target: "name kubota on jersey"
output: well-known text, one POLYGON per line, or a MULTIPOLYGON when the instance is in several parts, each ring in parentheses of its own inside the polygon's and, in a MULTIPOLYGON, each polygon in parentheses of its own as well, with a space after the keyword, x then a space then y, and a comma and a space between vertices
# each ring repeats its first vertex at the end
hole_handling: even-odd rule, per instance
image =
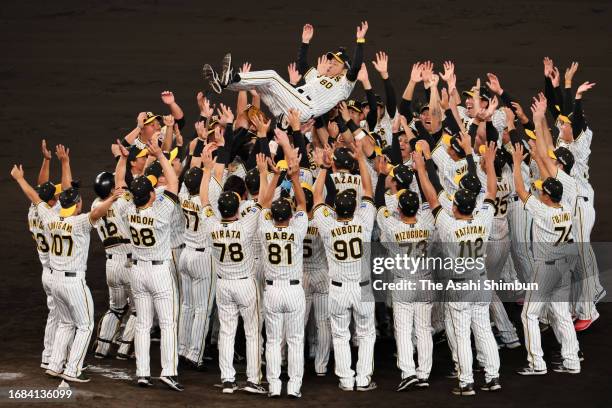
POLYGON ((360 225, 346 225, 348 226, 343 226, 332 229, 331 232, 332 237, 336 237, 339 235, 355 233, 362 233, 362 226, 360 225))

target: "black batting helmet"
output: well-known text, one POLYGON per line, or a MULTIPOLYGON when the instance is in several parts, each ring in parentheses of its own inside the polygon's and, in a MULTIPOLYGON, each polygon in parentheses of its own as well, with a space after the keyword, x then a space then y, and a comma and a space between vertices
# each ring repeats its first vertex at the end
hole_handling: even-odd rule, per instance
POLYGON ((390 174, 393 178, 398 184, 400 189, 407 189, 409 188, 414 176, 414 172, 407 166, 403 164, 398 164, 400 165, 395 166, 390 174))
POLYGON ((240 203, 240 196, 234 191, 225 191, 220 194, 218 201, 218 208, 223 218, 229 218, 234 216, 238 212, 240 203))
POLYGON ((191 195, 198 194, 200 189, 200 186, 203 175, 203 170, 198 167, 192 167, 185 173, 184 178, 184 182, 186 187, 188 191, 191 195))
POLYGON ((138 206, 143 206, 148 202, 150 197, 150 193, 154 191, 154 189, 150 179, 145 176, 139 176, 132 181, 129 189, 133 196, 135 205, 138 206))
POLYGON ((44 183, 35 187, 35 189, 39 197, 42 201, 47 202, 54 198, 56 190, 55 186, 52 182, 48 181, 44 183))
POLYGON ((97 196, 102 199, 105 199, 110 196, 114 187, 114 174, 105 171, 98 174, 95 179, 93 188, 97 196))
POLYGON ((333 158, 335 166, 340 169, 349 170, 353 170, 355 163, 355 161, 351 154, 349 149, 344 147, 340 147, 334 150, 333 158))
POLYGON ((223 187, 223 191, 229 191, 237 193, 240 198, 245 197, 246 193, 246 188, 245 181, 237 175, 232 175, 227 178, 223 187))

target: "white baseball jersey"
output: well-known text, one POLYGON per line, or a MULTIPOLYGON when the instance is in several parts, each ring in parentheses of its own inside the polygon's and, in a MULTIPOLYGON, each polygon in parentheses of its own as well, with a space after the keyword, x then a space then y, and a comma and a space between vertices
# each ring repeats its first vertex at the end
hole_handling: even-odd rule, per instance
POLYGON ((308 226, 308 219, 307 214, 303 211, 297 211, 291 218, 288 226, 275 226, 272 217, 272 213, 268 208, 261 212, 259 224, 259 233, 264 243, 262 252, 264 263, 264 268, 265 278, 269 280, 301 280, 303 276, 303 242, 307 232, 308 226))
POLYGON ((29 208, 28 213, 28 221, 29 229, 36 244, 37 251, 41 265, 45 268, 49 268, 50 266, 49 255, 51 239, 48 233, 45 229, 44 224, 38 213, 37 206, 32 204, 29 208))
POLYGON ((320 75, 315 68, 310 68, 304 76, 305 84, 297 90, 303 90, 303 93, 311 99, 312 103, 312 112, 315 118, 328 112, 341 101, 347 99, 355 86, 355 82, 347 79, 345 75, 336 76, 331 78, 326 76, 320 75))
MULTIPOLYGON (((319 230, 315 224, 314 219, 310 219, 308 223, 308 227, 306 235, 303 242, 303 256, 304 260, 303 262, 304 270, 314 276, 323 276, 327 277, 327 269, 328 269, 324 246, 319 230)), ((317 281, 320 279, 314 278, 312 279, 317 281)))
MULTIPOLYGON (((494 206, 495 210, 490 239, 497 240, 501 239, 509 234, 509 229, 507 217, 508 207, 509 201, 511 196, 514 192, 514 182, 512 170, 508 166, 504 166, 501 177, 497 177, 497 189, 494 206)), ((487 174, 478 166, 477 171, 478 177, 482 185, 486 187, 487 181, 487 174)))
POLYGON ((369 279, 369 246, 367 246, 370 241, 376 214, 375 207, 370 198, 362 197, 362 201, 358 206, 352 219, 344 221, 337 220, 335 212, 326 205, 319 205, 313 212, 314 222, 320 233, 323 240, 329 267, 329 276, 332 280, 340 282, 359 282, 369 279))
MULTIPOLYGON (((491 120, 494 126, 499 134, 499 143, 501 143, 501 136, 507 124, 505 112, 501 109, 499 109, 494 112, 491 120)), ((457 108, 461 119, 467 131, 473 122, 474 119, 469 117, 467 114, 467 108, 462 106, 458 106, 457 108)))
MULTIPOLYGON (((184 243, 184 237, 186 220, 181 210, 180 202, 175 206, 175 210, 172 215, 173 218, 171 224, 172 226, 170 236, 170 248, 176 248, 180 246, 184 243)), ((162 186, 155 189, 156 195, 158 196, 162 195, 165 190, 165 186, 162 186)))
MULTIPOLYGON (((106 254, 126 254, 131 252, 130 230, 124 215, 129 205, 129 196, 127 193, 123 199, 115 201, 108 210, 106 215, 97 220, 94 226, 105 248, 106 254)), ((91 209, 93 210, 104 201, 97 197, 92 204, 91 209)))
POLYGON ((330 175, 336 187, 337 193, 350 189, 356 190, 356 195, 358 202, 362 194, 362 183, 361 174, 354 175, 346 171, 339 171, 330 175))
POLYGON ((202 207, 199 194, 193 195, 185 192, 179 194, 179 200, 182 210, 184 218, 184 239, 186 246, 194 249, 206 247, 210 244, 207 241, 208 237, 203 226, 203 219, 201 215, 202 207))
POLYGON ((533 218, 533 225, 532 229, 533 239, 533 255, 535 260, 551 260, 568 255, 567 244, 573 242, 572 225, 572 210, 564 204, 557 207, 551 207, 544 204, 534 196, 530 194, 525 202, 525 209, 530 213, 533 218))
POLYGON ((170 240, 170 236, 173 225, 178 198, 176 195, 168 191, 164 191, 162 195, 156 197, 155 201, 149 207, 137 208, 132 202, 126 209, 125 216, 129 225, 133 256, 136 260, 149 261, 162 261, 172 259, 170 240))
MULTIPOLYGON (((458 190, 458 182, 462 176, 468 172, 468 164, 466 159, 461 159, 455 162, 448 153, 447 147, 441 140, 432 152, 431 156, 438 169, 438 173, 440 178, 440 183, 447 192, 452 195, 458 190)), ((473 155, 474 162, 477 165, 479 161, 479 156, 473 155)))
POLYGON ((233 221, 223 221, 215 215, 213 208, 209 205, 203 208, 202 215, 204 221, 203 226, 212 244, 212 252, 217 274, 223 279, 238 279, 252 276, 254 259, 253 248, 253 238, 256 232, 261 208, 257 203, 244 217, 233 221))
POLYGON ((556 179, 560 181, 563 187, 563 192, 562 196, 561 203, 568 208, 570 208, 572 212, 574 211, 578 194, 578 188, 576 180, 564 171, 558 168, 556 179))
POLYGON ((55 271, 66 271, 85 272, 87 268, 87 263, 90 239, 90 231, 92 227, 88 213, 71 216, 65 218, 61 217, 44 202, 40 202, 37 206, 38 215, 45 227, 49 232, 50 240, 50 268, 55 271))

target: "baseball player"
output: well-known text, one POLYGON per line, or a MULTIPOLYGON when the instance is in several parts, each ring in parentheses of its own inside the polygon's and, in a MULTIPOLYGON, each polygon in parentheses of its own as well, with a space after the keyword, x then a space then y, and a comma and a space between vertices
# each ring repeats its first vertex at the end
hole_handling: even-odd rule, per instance
MULTIPOLYGON (((223 389, 223 393, 232 393, 238 389, 235 379, 235 370, 233 366, 234 344, 239 315, 243 318, 246 341, 247 361, 247 383, 244 391, 257 394, 266 394, 266 389, 260 384, 261 370, 259 335, 259 302, 254 274, 252 237, 255 235, 261 207, 257 203, 244 217, 239 218, 240 199, 237 193, 230 191, 224 191, 219 196, 217 208, 222 218, 218 219, 209 200, 209 185, 214 164, 210 148, 207 146, 203 152, 204 173, 200 188, 200 198, 202 206, 203 227, 211 245, 214 269, 217 275, 216 299, 220 324, 219 341, 219 364, 223 389)), ((265 185, 265 180, 260 180, 260 185, 265 185)))
MULTIPOLYGON (((345 391, 369 391, 378 387, 371 378, 373 371, 373 349, 376 338, 374 313, 375 305, 371 291, 369 271, 364 265, 369 263, 369 249, 366 244, 370 241, 376 212, 372 199, 372 185, 369 177, 362 177, 363 196, 358 208, 355 190, 350 189, 337 193, 335 201, 335 210, 323 204, 323 186, 332 161, 328 156, 315 182, 313 218, 324 242, 329 268, 330 285, 329 292, 329 307, 335 362, 335 371, 340 380, 339 388, 345 391), (355 320, 355 334, 359 347, 359 355, 355 371, 351 370, 350 330, 351 314, 355 320)), ((357 141, 354 153, 362 175, 366 175, 368 171, 360 140, 357 141)))
MULTIPOLYGON (((178 202, 178 178, 170 163, 156 142, 148 142, 147 151, 159 160, 167 184, 162 195, 158 197, 149 178, 143 176, 135 178, 129 185, 133 198, 124 214, 128 222, 132 247, 132 268, 130 284, 134 300, 137 317, 135 338, 136 372, 138 385, 142 387, 152 386, 150 374, 150 333, 155 313, 158 317, 161 334, 161 359, 162 371, 159 379, 170 388, 176 391, 183 391, 183 386, 178 382, 177 371, 178 356, 177 331, 178 307, 178 292, 175 279, 170 268, 171 259, 170 236, 175 208, 178 202)), ((121 159, 117 162, 115 185, 121 187, 125 185, 125 161, 128 155, 127 149, 122 148, 121 159)))
POLYGON ((203 173, 202 169, 198 167, 193 167, 185 173, 184 182, 187 191, 179 193, 179 197, 185 220, 185 239, 186 247, 182 252, 179 264, 180 273, 183 278, 181 286, 182 290, 181 317, 179 321, 179 339, 183 337, 186 344, 185 350, 181 353, 186 359, 199 369, 203 368, 204 343, 208 333, 215 296, 215 286, 216 280, 213 272, 210 248, 203 225, 202 208, 199 191, 203 173))
MULTIPOLYGON (((459 258, 482 259, 485 253, 495 209, 494 204, 497 187, 494 165, 495 143, 491 141, 485 153, 485 160, 487 171, 487 187, 483 204, 478 211, 474 212, 476 205, 476 196, 468 190, 460 189, 454 195, 453 200, 452 215, 441 207, 436 192, 428 178, 420 153, 413 154, 423 191, 432 209, 441 242, 445 243, 446 256, 455 259, 459 258)), ((463 396, 475 395, 472 367, 473 360, 470 335, 473 331, 479 355, 479 362, 484 363, 485 375, 485 384, 480 388, 485 391, 497 391, 501 389, 499 378, 499 357, 498 348, 490 326, 489 307, 491 294, 483 288, 465 293, 446 284, 447 303, 446 328, 447 333, 452 333, 456 343, 454 350, 458 367, 459 385, 453 390, 453 394, 463 396)), ((485 262, 475 262, 472 268, 468 268, 464 274, 453 273, 449 282, 462 284, 479 282, 486 278, 485 262)), ((466 154, 471 154, 471 146, 465 145, 466 154)))
MULTIPOLYGON (((544 307, 548 306, 554 317, 551 322, 561 344, 562 362, 553 366, 553 371, 574 374, 580 373, 579 347, 569 308, 570 269, 575 253, 573 246, 572 223, 572 212, 571 207, 563 203, 562 197, 565 193, 565 185, 558 179, 549 176, 542 184, 535 185, 542 191, 539 199, 524 189, 520 166, 524 151, 522 145, 516 143, 513 155, 515 184, 517 193, 533 218, 533 245, 535 268, 533 281, 539 285, 527 294, 521 316, 525 330, 528 364, 517 372, 522 375, 543 375, 547 373, 547 367, 543 357, 538 319, 544 307)), ((536 113, 541 117, 536 118, 534 112, 534 121, 538 127, 538 122, 544 118, 545 106, 536 113)))
MULTIPOLYGON (((281 393, 282 383, 280 379, 282 358, 281 351, 281 342, 286 339, 288 350, 288 368, 289 380, 287 386, 287 395, 292 398, 300 398, 304 364, 304 329, 305 295, 301 284, 303 276, 303 242, 307 232, 308 224, 304 194, 300 184, 298 160, 294 153, 290 157, 291 149, 287 134, 277 138, 288 160, 288 167, 287 175, 291 180, 296 203, 296 213, 292 214, 291 202, 286 197, 272 201, 275 187, 279 181, 280 171, 276 171, 260 202, 263 209, 259 223, 259 231, 263 244, 262 254, 266 286, 264 292, 266 327, 266 372, 269 385, 268 392, 269 397, 278 397, 281 393)), ((265 165, 262 165, 259 172, 265 172, 265 165)), ((262 158, 258 161, 265 163, 262 158)))
MULTIPOLYGON (((50 244, 50 237, 44 227, 44 225, 38 214, 37 207, 31 204, 28 211, 28 221, 29 229, 36 244, 36 249, 43 269, 42 274, 42 283, 45 293, 47 306, 49 311, 45 327, 44 342, 43 340, 44 348, 42 353, 41 368, 46 370, 52 354, 53 343, 58 322, 58 313, 52 293, 52 285, 53 281, 50 266, 49 256, 50 244)), ((51 151, 47 149, 44 138, 41 143, 41 147, 43 158, 43 162, 39 174, 37 187, 35 189, 41 200, 47 204, 50 208, 56 208, 58 190, 61 190, 61 185, 55 186, 49 179, 49 169, 52 156, 51 151)))
MULTIPOLYGON (((90 233, 93 224, 106 213, 118 195, 114 195, 106 199, 100 206, 88 213, 81 214, 82 203, 79 192, 78 183, 74 182, 59 195, 60 208, 59 214, 51 209, 47 203, 43 202, 35 190, 25 180, 22 166, 15 165, 10 174, 17 182, 26 196, 36 207, 38 215, 50 238, 50 246, 49 257, 50 271, 53 275, 52 294, 58 313, 59 320, 54 340, 52 352, 46 373, 53 377, 59 377, 71 382, 89 382, 90 378, 81 371, 93 328, 93 301, 85 279, 89 247, 90 233)), ((70 180, 70 174, 63 174, 63 184, 70 180)), ((62 161, 68 161, 67 151, 62 161)))
MULTIPOLYGON (((433 293, 426 290, 419 291, 411 290, 402 291, 394 290, 392 294, 393 298, 393 315, 398 358, 398 367, 402 372, 402 379, 396 390, 404 391, 414 387, 425 388, 429 386, 428 380, 432 365, 433 355, 433 348, 431 318, 433 293), (413 326, 418 354, 418 370, 415 366, 413 358, 413 345, 412 340, 413 326)), ((385 243, 389 250, 391 256, 406 254, 410 257, 427 257, 429 244, 433 237, 434 219, 429 209, 416 216, 420 208, 420 201, 417 192, 407 190, 403 190, 398 193, 398 204, 399 218, 394 217, 388 208, 383 205, 378 208, 377 221, 384 235, 390 241, 385 243)), ((420 281, 431 280, 431 272, 424 267, 418 270, 398 269, 394 271, 394 282, 411 281, 416 284, 420 281)), ((377 197, 377 201, 384 202, 377 197)))
POLYGON ((347 98, 353 90, 357 76, 363 60, 363 46, 368 28, 368 22, 362 22, 357 28, 356 36, 357 45, 352 65, 343 49, 335 53, 329 52, 316 69, 313 67, 309 69, 306 59, 309 43, 314 33, 314 28, 309 24, 304 26, 298 64, 298 71, 303 75, 305 82, 303 86, 295 88, 283 79, 274 71, 255 71, 239 74, 234 72, 231 65, 231 54, 227 54, 224 59, 221 74, 217 74, 209 64, 204 65, 203 72, 211 87, 215 92, 220 93, 225 88, 236 91, 255 89, 263 102, 275 117, 279 117, 287 112, 292 108, 300 111, 300 122, 305 122, 311 118, 316 118, 328 112, 339 102, 347 98))
MULTIPOLYGON (((120 328, 122 319, 129 309, 128 300, 130 293, 129 283, 130 279, 131 256, 131 245, 129 228, 123 216, 126 210, 128 201, 124 200, 116 200, 106 214, 94 225, 105 249, 106 265, 106 279, 109 290, 109 309, 104 315, 99 324, 96 352, 93 357, 100 358, 105 358, 108 354, 111 345, 120 328)), ((101 172, 94 181, 94 190, 97 196, 92 205, 93 210, 112 194, 115 186, 114 175, 108 172, 101 172)), ((130 313, 126 327, 128 333, 133 333, 133 328, 135 324, 135 316, 130 313)), ((133 339, 121 338, 122 345, 133 339)), ((124 354, 120 353, 120 357, 128 357, 124 354)))

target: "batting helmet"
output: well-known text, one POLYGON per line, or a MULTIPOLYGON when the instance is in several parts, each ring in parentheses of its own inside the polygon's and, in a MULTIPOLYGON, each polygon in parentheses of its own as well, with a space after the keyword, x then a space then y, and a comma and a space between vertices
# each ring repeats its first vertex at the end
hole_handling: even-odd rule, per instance
POLYGON ((355 160, 351 155, 349 149, 344 147, 339 148, 335 149, 333 156, 334 163, 337 168, 347 170, 351 170, 354 168, 355 160))
POLYGON ((95 179, 93 188, 97 196, 102 199, 109 197, 114 187, 114 174, 105 171, 98 174, 95 179))
POLYGON ((399 164, 393 168, 390 174, 393 178, 398 184, 400 189, 405 189, 409 188, 414 176, 414 172, 407 166, 403 164, 399 164))
POLYGON ((40 199, 46 202, 47 202, 54 198, 56 190, 55 186, 52 182, 48 181, 38 186, 37 185, 35 189, 40 199))
POLYGON ((258 168, 253 168, 247 172, 244 180, 247 189, 250 194, 255 194, 259 192, 260 184, 260 174, 258 168))
POLYGON ((133 196, 135 205, 138 206, 142 206, 146 204, 149 200, 150 194, 154 189, 150 179, 145 176, 139 176, 132 181, 130 185, 130 190, 133 196))
POLYGON ((480 193, 482 185, 478 177, 475 175, 468 173, 463 175, 460 180, 458 184, 460 189, 465 189, 471 192, 476 195, 480 193))

